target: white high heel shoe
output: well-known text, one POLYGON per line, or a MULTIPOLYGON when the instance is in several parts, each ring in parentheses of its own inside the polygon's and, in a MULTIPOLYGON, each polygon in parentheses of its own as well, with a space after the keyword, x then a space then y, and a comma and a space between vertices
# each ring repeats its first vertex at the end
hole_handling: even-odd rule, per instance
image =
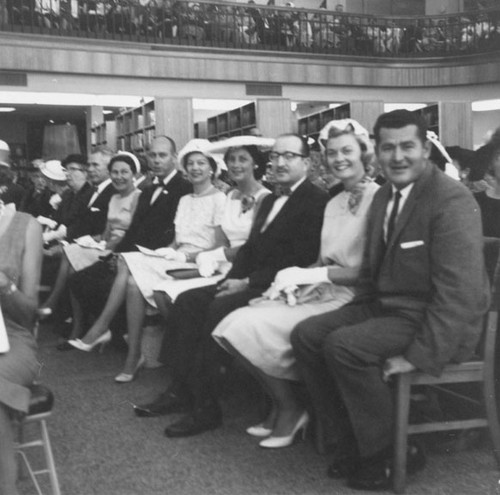
POLYGON ((100 345, 100 352, 102 353, 105 345, 111 340, 112 336, 111 332, 112 331, 108 330, 99 337, 91 344, 87 344, 79 339, 69 340, 68 343, 74 347, 82 351, 87 352, 92 351, 94 347, 100 345))
POLYGON ((263 426, 263 423, 260 423, 260 424, 248 427, 246 430, 246 433, 252 436, 257 437, 268 437, 272 432, 272 428, 267 428, 263 426))
POLYGON ((134 380, 135 377, 139 370, 143 367, 145 363, 145 359, 143 355, 141 355, 139 360, 132 374, 123 373, 123 372, 118 374, 115 378, 115 382, 120 383, 128 383, 134 380))
POLYGON ((298 420, 293 429, 290 435, 286 436, 276 437, 270 436, 259 443, 259 446, 265 448, 281 448, 286 447, 292 445, 298 433, 302 431, 302 438, 305 439, 306 429, 310 419, 308 414, 305 410, 298 420))

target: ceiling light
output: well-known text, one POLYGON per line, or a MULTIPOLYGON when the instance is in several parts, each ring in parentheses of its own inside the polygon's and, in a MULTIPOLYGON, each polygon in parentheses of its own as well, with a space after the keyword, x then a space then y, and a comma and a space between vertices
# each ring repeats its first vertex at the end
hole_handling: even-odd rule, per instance
POLYGON ((236 100, 222 99, 224 100, 216 99, 203 99, 193 98, 193 110, 207 110, 226 111, 238 108, 250 102, 250 100, 236 100))
POLYGON ((103 110, 103 114, 107 115, 112 114, 115 112, 112 110, 103 110))
POLYGON ((480 112, 489 111, 500 110, 500 99, 493 99, 491 100, 485 100, 472 102, 472 111, 475 112, 480 112))
POLYGON ((409 111, 413 111, 418 110, 424 108, 429 105, 423 103, 388 103, 384 104, 384 112, 388 112, 400 109, 404 109, 409 111))
POLYGON ((153 100, 153 97, 148 97, 125 95, 101 95, 73 93, 51 93, 33 92, 11 91, 0 91, 0 103, 13 104, 29 104, 52 105, 83 106, 127 107, 136 107, 140 105, 142 100, 147 102, 153 100))
POLYGON ((6 113, 8 112, 12 112, 16 110, 14 107, 0 107, 0 112, 6 113))

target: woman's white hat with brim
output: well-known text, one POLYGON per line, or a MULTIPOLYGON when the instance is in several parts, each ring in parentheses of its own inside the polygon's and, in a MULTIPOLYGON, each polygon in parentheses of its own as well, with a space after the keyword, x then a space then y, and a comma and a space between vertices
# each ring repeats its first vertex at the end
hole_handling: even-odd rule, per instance
POLYGON ((60 160, 48 160, 40 165, 40 170, 43 175, 49 179, 57 181, 66 181, 67 179, 66 170, 62 166, 60 160))
POLYGON ((207 151, 211 153, 224 153, 231 148, 236 148, 244 146, 252 146, 271 148, 275 142, 275 138, 267 138, 258 136, 245 135, 241 136, 236 136, 214 142, 209 143, 207 151))
POLYGON ((214 159, 217 166, 216 176, 218 176, 221 170, 227 168, 223 160, 223 157, 212 152, 209 148, 212 143, 206 139, 197 139, 199 138, 190 140, 179 152, 178 155, 178 160, 180 164, 184 167, 183 163, 186 156, 191 153, 196 152, 200 153, 206 156, 214 159))

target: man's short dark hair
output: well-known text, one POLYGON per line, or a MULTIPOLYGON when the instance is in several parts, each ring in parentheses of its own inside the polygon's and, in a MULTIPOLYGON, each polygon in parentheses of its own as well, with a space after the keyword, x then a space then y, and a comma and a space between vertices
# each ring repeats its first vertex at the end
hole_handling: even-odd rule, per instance
POLYGON ((427 125, 425 120, 420 114, 402 109, 392 111, 382 114, 378 118, 374 127, 374 135, 377 146, 380 141, 380 132, 381 128, 398 129, 411 125, 415 125, 418 130, 418 136, 424 144, 427 140, 426 134, 427 132, 427 125))
POLYGON ((310 147, 307 141, 307 138, 298 134, 292 133, 286 133, 278 136, 278 138, 287 137, 294 137, 300 140, 301 142, 301 152, 305 157, 309 157, 310 155, 310 147))
POLYGON ((177 152, 176 145, 175 141, 171 138, 169 136, 163 135, 158 135, 153 138, 153 141, 158 139, 162 139, 167 140, 170 144, 171 151, 174 155, 177 152))
POLYGON ((66 168, 70 163, 75 163, 81 165, 82 167, 86 167, 87 163, 87 158, 80 154, 70 154, 61 161, 61 163, 62 167, 66 168))

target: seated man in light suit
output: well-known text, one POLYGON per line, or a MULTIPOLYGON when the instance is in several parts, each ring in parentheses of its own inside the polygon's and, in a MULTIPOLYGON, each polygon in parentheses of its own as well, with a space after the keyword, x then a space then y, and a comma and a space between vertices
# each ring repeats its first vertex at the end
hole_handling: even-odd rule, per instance
MULTIPOLYGON (((394 421, 392 392, 387 382, 393 374, 417 369, 438 377, 447 362, 459 362, 471 357, 480 334, 482 318, 488 308, 488 284, 483 264, 481 221, 477 205, 472 195, 462 184, 447 177, 428 161, 430 147, 426 139, 426 125, 420 117, 405 110, 398 110, 379 116, 374 129, 378 158, 388 182, 376 194, 373 201, 360 280, 360 294, 354 302, 338 310, 307 319, 294 328, 291 339, 299 367, 336 455, 328 475, 337 478, 347 477, 349 486, 359 489, 382 489, 390 486, 392 471, 392 449, 394 421)), ((408 453, 408 472, 424 467, 425 458, 416 446, 410 446, 408 453)))

